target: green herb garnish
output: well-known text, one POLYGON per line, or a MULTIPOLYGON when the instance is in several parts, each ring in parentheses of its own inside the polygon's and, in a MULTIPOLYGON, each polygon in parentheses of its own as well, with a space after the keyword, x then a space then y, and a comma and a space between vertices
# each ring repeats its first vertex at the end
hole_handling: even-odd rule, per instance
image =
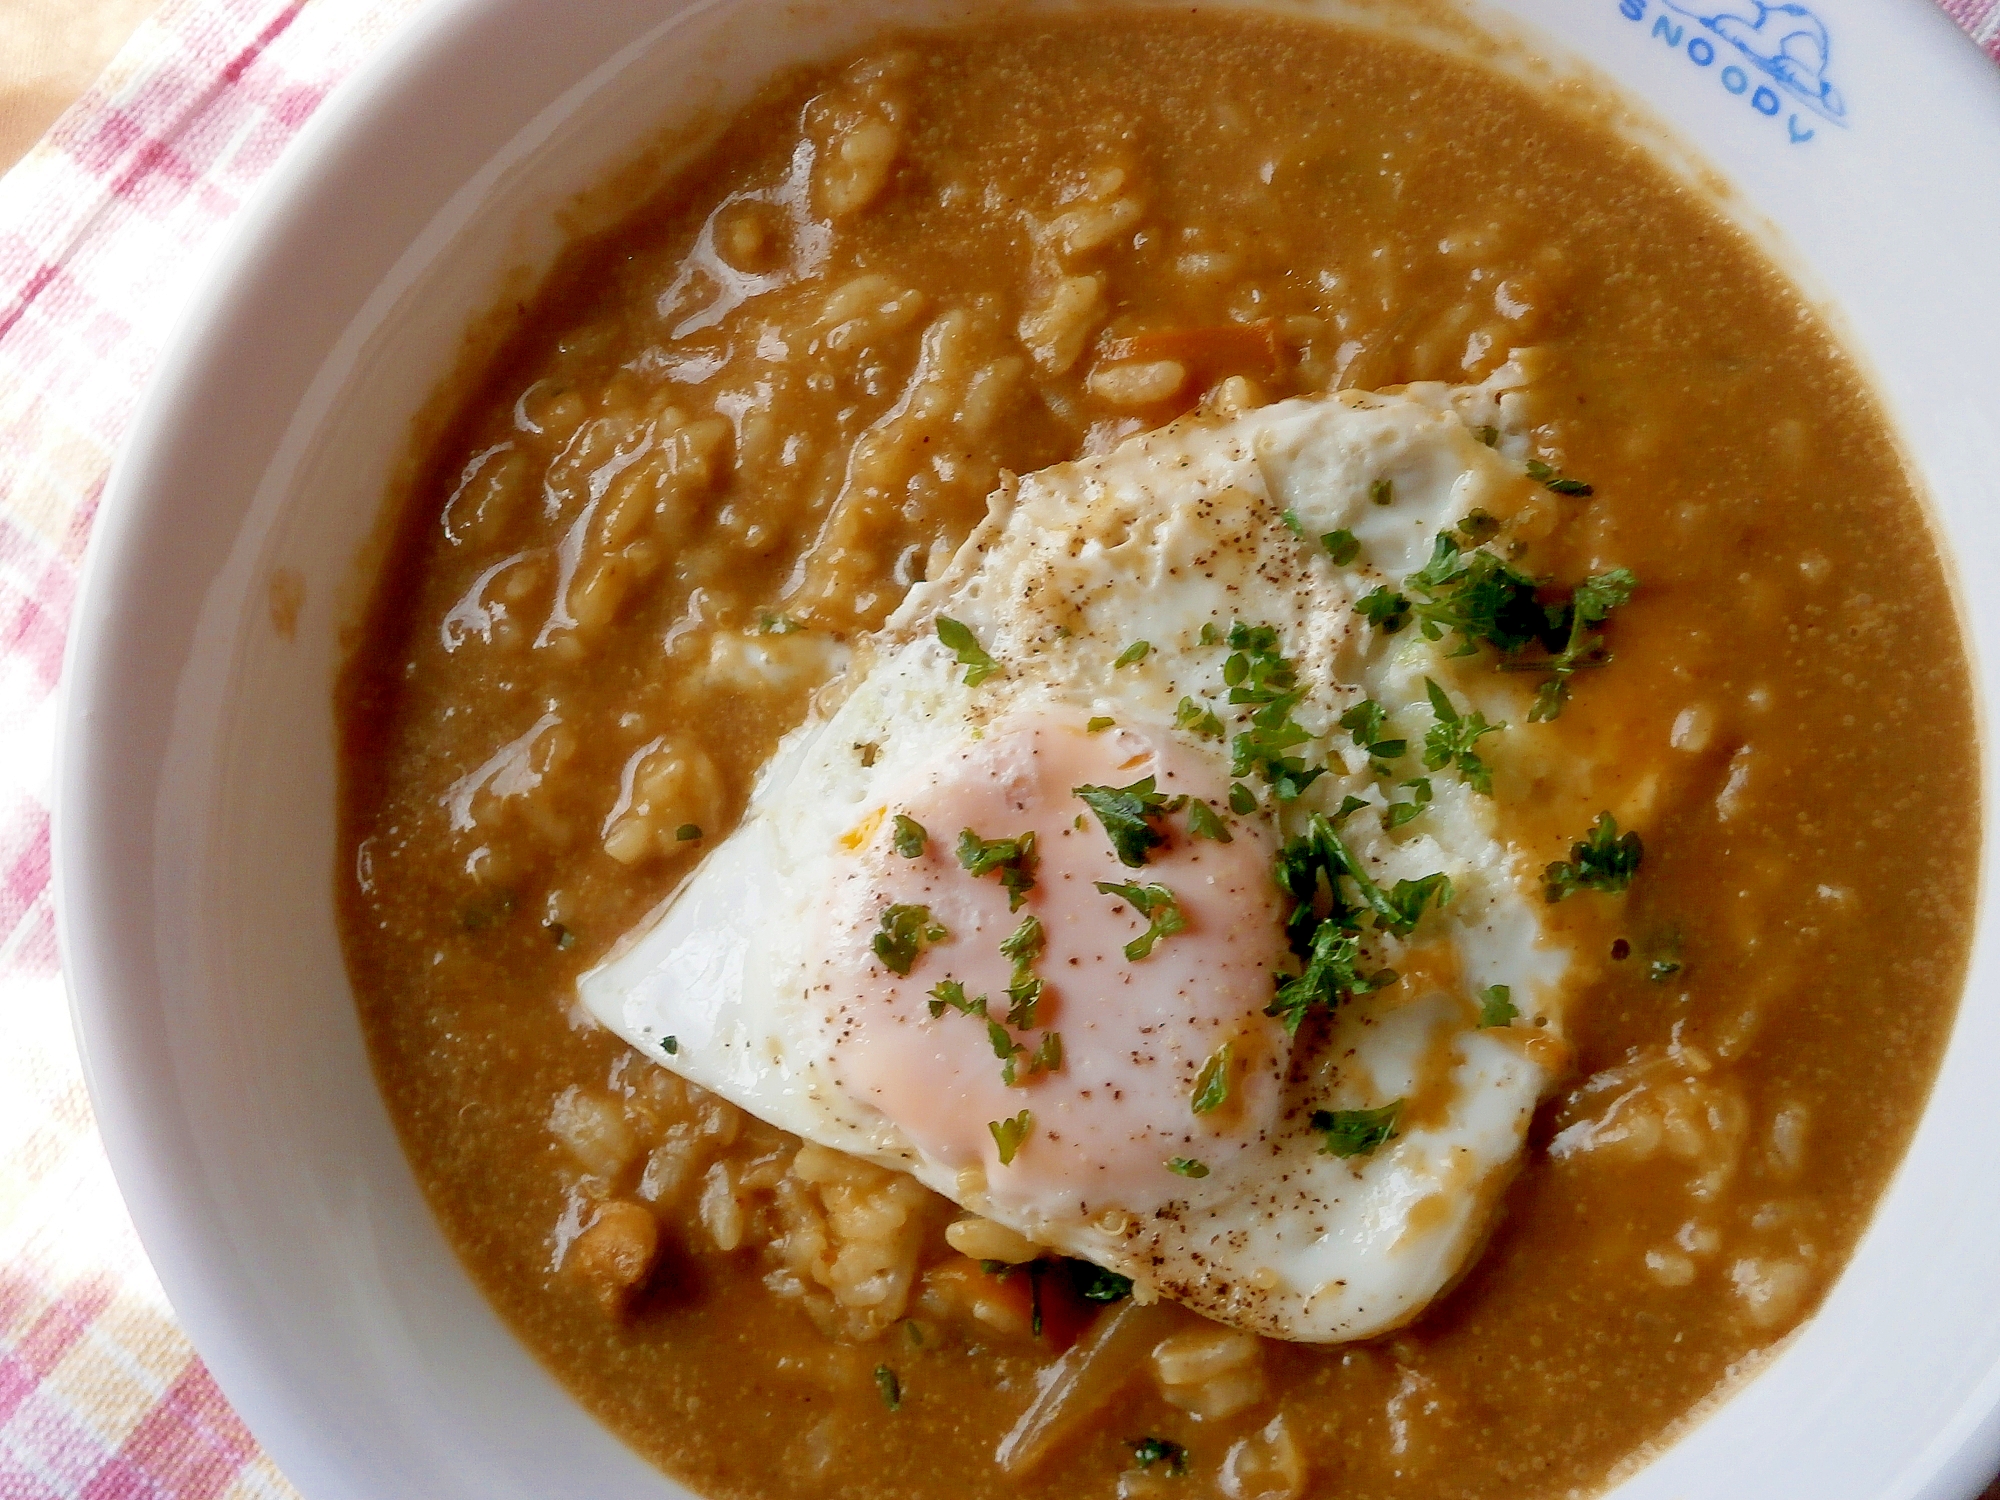
POLYGON ((1368 493, 1371 503, 1380 506, 1387 506, 1394 502, 1394 491, 1392 481, 1386 478, 1378 478, 1370 482, 1368 493))
POLYGON ((1408 597, 1384 585, 1380 585, 1355 603, 1358 611, 1369 623, 1387 634, 1397 633, 1409 622, 1411 607, 1408 597))
POLYGON ((1008 892, 1010 912, 1018 909, 1035 883, 1033 874, 1037 861, 1034 832, 1030 831, 1011 839, 983 839, 969 827, 961 831, 955 852, 961 866, 977 878, 998 872, 1000 884, 1008 892))
POLYGON ((1485 446, 1492 448, 1497 445, 1500 435, 1499 429, 1495 426, 1489 425, 1481 425, 1473 428, 1473 435, 1485 446))
POLYGON ((1207 1058, 1197 1078, 1191 1100, 1191 1111, 1198 1115, 1212 1112, 1229 1098, 1231 1078, 1232 1046, 1226 1042, 1207 1058))
POLYGON ((1365 974, 1361 967, 1363 956, 1357 938, 1334 921, 1323 921, 1314 932, 1304 968, 1298 976, 1280 976, 1277 992, 1264 1013, 1280 1019, 1289 1034, 1296 1034, 1305 1017, 1316 1007, 1332 1012, 1349 997, 1393 985, 1399 977, 1394 970, 1383 968, 1365 974))
POLYGON ((1360 550, 1359 541, 1350 530, 1340 529, 1322 535, 1320 539, 1331 561, 1337 566, 1344 566, 1355 560, 1360 550))
POLYGON ((1149 1471, 1155 1464, 1166 1463, 1170 1474, 1176 1477, 1185 1475, 1188 1468, 1186 1450, 1182 1445, 1163 1438, 1149 1436, 1129 1442, 1137 1468, 1149 1471))
POLYGON ((1614 610, 1628 602, 1637 585, 1636 577, 1629 569, 1617 568, 1584 579, 1562 610, 1568 633, 1564 645, 1549 665, 1550 677, 1541 684, 1529 718, 1537 723, 1558 717, 1568 698, 1568 679, 1581 667, 1601 665, 1610 660, 1596 631, 1614 610))
POLYGON ((669 1056, 677 1055, 679 1051, 679 1043, 677 1037, 673 1035, 667 1035, 661 1039, 661 1048, 664 1053, 669 1056))
POLYGON ((1474 748, 1481 737, 1504 730, 1505 724, 1488 725, 1480 711, 1462 714, 1453 706, 1444 690, 1433 680, 1426 676, 1425 685, 1436 722, 1426 734, 1423 764, 1429 770, 1455 769, 1461 780, 1483 795, 1492 796, 1492 773, 1474 748))
POLYGON ((1233 842, 1233 837, 1209 803, 1199 799, 1191 799, 1187 809, 1190 838, 1201 838, 1223 843, 1233 842))
POLYGON ((1482 509, 1474 509, 1457 523, 1455 530, 1469 549, 1489 541, 1498 534, 1502 523, 1496 518, 1482 509))
POLYGON ((1012 961, 1012 976, 1008 990, 1009 1004, 1007 1024, 1017 1030, 1028 1030, 1034 1028, 1037 1008, 1043 984, 1032 968, 1045 947, 1045 932, 1039 919, 1030 913, 1000 946, 1000 953, 1012 961))
POLYGON ((1371 1110, 1315 1111, 1310 1118, 1311 1128, 1326 1135, 1322 1153, 1344 1158, 1370 1154, 1397 1135, 1396 1125, 1405 1101, 1399 1099, 1385 1106, 1371 1110))
POLYGON ((1209 706, 1191 697, 1183 697, 1178 704, 1175 721, 1178 728, 1190 731, 1203 738, 1221 739, 1225 733, 1223 725, 1209 706))
POLYGON ((1032 1129, 1033 1119, 1031 1112, 1024 1109, 1012 1118, 988 1123, 988 1129, 995 1143, 999 1161, 1002 1166, 1010 1165, 1032 1129))
POLYGON ((1520 1013, 1511 1000, 1511 991, 1509 985, 1495 984, 1480 992, 1480 1010, 1479 1025, 1483 1028, 1495 1028, 1508 1026, 1520 1013))
POLYGON ((1304 834, 1287 842, 1280 850, 1276 873, 1279 886, 1296 902, 1286 925, 1294 951, 1304 957, 1313 951, 1315 934, 1323 921, 1333 922, 1339 930, 1358 931, 1361 912, 1373 914, 1377 927, 1402 937, 1414 929, 1427 905, 1446 906, 1453 895, 1450 879, 1440 872, 1415 880, 1399 880, 1392 889, 1385 892, 1343 842, 1327 817, 1314 813, 1304 834), (1359 901, 1348 901, 1341 881, 1352 880, 1359 901), (1324 916, 1319 909, 1323 898, 1327 906, 1324 916))
POLYGON ((1545 897, 1551 904, 1585 888, 1614 894, 1627 889, 1643 857, 1643 846, 1639 834, 1629 831, 1620 835, 1615 817, 1607 811, 1599 813, 1585 839, 1572 845, 1569 860, 1552 862, 1544 869, 1545 897))
POLYGON ((694 841, 702 838, 702 831, 697 825, 690 823, 684 823, 677 827, 675 833, 676 840, 680 842, 694 841))
POLYGON ((1067 1263, 1074 1288, 1084 1300, 1101 1303, 1114 1303, 1125 1299, 1131 1295, 1133 1284, 1132 1279, 1084 1260, 1071 1259, 1067 1263))
POLYGON ((1270 626, 1245 626, 1239 622, 1230 630, 1229 643, 1236 651, 1225 664, 1225 681, 1230 685, 1229 700, 1232 704, 1261 704, 1232 742, 1232 776, 1256 773, 1273 788, 1273 794, 1280 802, 1295 800, 1326 768, 1310 767, 1287 751, 1311 738, 1291 717, 1291 710, 1305 695, 1294 687, 1296 673, 1291 663, 1276 652, 1276 631, 1270 626))
POLYGON ((928 1005, 930 1015, 934 1018, 940 1017, 947 1008, 962 1014, 987 1016, 988 999, 984 995, 968 998, 961 982, 947 978, 932 988, 928 1005))
POLYGON ((1255 793, 1249 788, 1238 782, 1231 785, 1228 795, 1228 803, 1232 811, 1239 815, 1246 815, 1256 810, 1257 804, 1255 793))
POLYGON ((1201 1179, 1209 1175, 1209 1168, 1198 1160, 1186 1157, 1175 1157, 1168 1160, 1165 1164, 1168 1170, 1188 1179, 1201 1179))
POLYGON ((899 1379, 895 1372, 886 1365, 878 1364, 874 1371, 874 1379, 883 1403, 892 1411, 899 1410, 902 1400, 899 1379))
POLYGON ((1147 931, 1124 946, 1124 952, 1128 960, 1137 961, 1148 957, 1159 939, 1185 929, 1186 919, 1174 894, 1164 885, 1099 882, 1094 883, 1100 892, 1120 898, 1150 922, 1147 931))
POLYGON ((1349 730, 1354 744, 1364 750, 1374 761, 1385 762, 1399 758, 1407 752, 1407 740, 1383 736, 1388 714, 1381 704, 1371 699, 1365 699, 1345 711, 1338 721, 1340 727, 1349 730))
POLYGON ((1149 851, 1167 841, 1155 824, 1167 810, 1169 798, 1156 790, 1156 778, 1148 776, 1126 787, 1084 785, 1073 788, 1073 794, 1085 802, 1103 826, 1121 863, 1133 869, 1144 865, 1149 851))
POLYGON ((928 907, 921 905, 897 904, 887 907, 881 914, 881 928, 872 938, 872 949, 885 968, 900 976, 907 976, 922 948, 948 940, 949 932, 934 919, 928 907))
POLYGON ((1525 469, 1529 478, 1556 493, 1573 497, 1588 497, 1594 493, 1593 486, 1582 481, 1565 477, 1553 466, 1541 460, 1532 458, 1526 461, 1525 469))
POLYGON ((907 859, 922 857, 928 840, 927 832, 922 826, 906 815, 898 814, 893 819, 893 845, 898 854, 907 859))
POLYGON ((1404 579, 1404 588, 1416 599, 1411 607, 1424 638, 1436 642, 1453 633, 1459 638, 1452 655, 1470 655, 1482 644, 1490 644, 1509 655, 1542 638, 1553 625, 1548 612, 1536 600, 1537 581, 1486 550, 1462 551, 1450 533, 1441 531, 1434 540, 1432 556, 1423 568, 1404 579))
POLYGON ((1420 777, 1401 782, 1399 786, 1412 792, 1411 800, 1404 802, 1389 801, 1383 809, 1383 829, 1392 831, 1405 825, 1424 811, 1433 799, 1433 789, 1429 778, 1420 777))
POLYGON ((1086 732, 1094 734, 1115 726, 1115 720, 1107 716, 1097 716, 1089 719, 1086 724, 1086 732))
POLYGON ((1649 964, 1648 978, 1657 983, 1663 982, 1681 970, 1682 964, 1678 961, 1670 959, 1656 959, 1649 964))
POLYGON ((937 636, 944 646, 955 653, 958 663, 967 668, 963 681, 966 686, 975 687, 999 671, 999 665, 980 645, 970 629, 961 622, 940 615, 935 624, 937 636))
POLYGON ((1150 643, 1140 639, 1124 650, 1114 663, 1114 669, 1136 664, 1144 660, 1151 650, 1150 643))

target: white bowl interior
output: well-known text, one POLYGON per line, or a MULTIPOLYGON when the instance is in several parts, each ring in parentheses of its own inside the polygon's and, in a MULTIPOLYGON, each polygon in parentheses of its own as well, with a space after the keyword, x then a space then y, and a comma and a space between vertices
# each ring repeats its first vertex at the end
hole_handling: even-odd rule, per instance
MULTIPOLYGON (((333 924, 333 683, 359 559, 416 412, 509 271, 545 266, 560 243, 555 212, 674 114, 698 129, 782 62, 831 50, 892 16, 924 21, 968 8, 952 0, 832 4, 456 0, 432 6, 311 125, 254 208, 163 367, 105 505, 73 642, 58 851, 66 952, 92 1091, 121 1185, 167 1290, 230 1397, 309 1500, 418 1495, 444 1500, 590 1494, 603 1500, 679 1493, 566 1397, 474 1292, 420 1198, 370 1077, 333 924), (295 638, 272 626, 270 580, 281 567, 305 580, 295 638)), ((1871 363, 1959 563, 1985 703, 2000 701, 2000 411, 1991 398, 1991 351, 2000 341, 2000 81, 1925 0, 1823 0, 1849 125, 1833 125, 1690 43, 1708 34, 1677 0, 1507 0, 1499 8, 1617 79, 1723 176, 1871 363)), ((1617 1492, 1621 1500, 1722 1493, 1827 1500, 1970 1495, 2000 1460, 2000 1213, 1981 1192, 2000 1058, 2000 958, 1990 909, 1980 923, 1969 994, 1928 1113, 1881 1212, 1825 1307, 1735 1398, 1617 1492)))

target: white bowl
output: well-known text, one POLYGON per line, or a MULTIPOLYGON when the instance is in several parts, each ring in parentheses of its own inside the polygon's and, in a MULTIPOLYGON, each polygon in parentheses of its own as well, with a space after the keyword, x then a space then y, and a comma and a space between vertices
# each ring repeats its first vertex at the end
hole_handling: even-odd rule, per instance
MULTIPOLYGON (((249 211, 163 362, 99 516, 71 649, 57 849, 65 954, 92 1094, 117 1177, 167 1292, 231 1401, 309 1500, 660 1496, 681 1493, 575 1405, 512 1337, 467 1280, 419 1195, 370 1076, 333 924, 333 681, 356 572, 412 414, 510 268, 545 266, 558 243, 553 212, 662 122, 731 103, 777 65, 854 40, 881 17, 936 18, 953 0, 791 5, 779 0, 436 0, 313 120, 249 211), (294 569, 306 588, 295 640, 273 630, 268 592, 277 569, 294 569)), ((1831 40, 1829 75, 1845 112, 1835 124, 1695 13, 1759 13, 1755 0, 1505 0, 1496 9, 1616 79, 1719 173, 1870 363, 1955 554, 1985 704, 2000 702, 2000 273, 2000 77, 1926 0, 1814 0, 1831 40)), ((2000 1059, 2000 951, 1991 901, 1981 917, 1969 989, 1929 1111, 1872 1227, 1826 1303, 1767 1369, 1617 1493, 1621 1500, 1724 1495, 1776 1500, 1958 1500, 2000 1467, 2000 1217, 1992 1189, 2000 1059)), ((1994 879, 1996 842, 1988 820, 1984 879, 1994 879)))

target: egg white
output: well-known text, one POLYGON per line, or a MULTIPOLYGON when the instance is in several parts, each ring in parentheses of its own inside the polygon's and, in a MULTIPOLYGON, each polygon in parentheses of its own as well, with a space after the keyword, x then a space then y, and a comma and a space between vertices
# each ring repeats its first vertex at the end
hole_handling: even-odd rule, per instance
POLYGON ((1503 426, 1513 366, 1479 388, 1430 386, 1287 401, 1228 419, 1198 416, 1129 440, 1108 454, 1026 475, 995 493, 989 515, 937 579, 917 586, 823 704, 763 768, 741 826, 578 987, 588 1011, 654 1060, 797 1136, 907 1171, 940 1193, 1052 1247, 1131 1275, 1140 1297, 1170 1296, 1211 1317, 1275 1337, 1322 1342, 1370 1336, 1408 1321, 1458 1274, 1476 1248, 1560 1057, 1562 993, 1570 955, 1544 928, 1533 873, 1508 845, 1497 805, 1447 772, 1431 773, 1435 799, 1423 817, 1391 834, 1372 810, 1347 818, 1341 832, 1382 885, 1444 871, 1457 895, 1407 942, 1371 933, 1371 954, 1393 965, 1426 944, 1456 964, 1456 984, 1407 982, 1350 1001, 1293 1062, 1283 1118, 1233 1170, 1177 1184, 1165 1206, 1014 1202, 979 1174, 926 1158, 889 1117, 845 1091, 832 1070, 831 1020, 809 1001, 815 959, 801 914, 835 877, 855 829, 891 810, 919 771, 1004 716, 1043 713, 1179 735, 1227 777, 1227 745, 1172 729, 1180 700, 1196 696, 1228 719, 1223 650, 1203 638, 1237 621, 1274 626, 1309 695, 1293 712, 1332 771, 1273 814, 1284 837, 1353 794, 1379 808, 1385 794, 1337 718, 1364 695, 1385 705, 1414 744, 1431 721, 1424 678, 1450 682, 1455 700, 1502 718, 1505 693, 1452 671, 1442 644, 1368 628, 1352 606, 1363 593, 1424 565, 1436 535, 1478 507, 1502 512, 1522 484, 1518 437, 1490 447, 1474 429, 1503 426), (1333 1158, 1308 1122, 1314 1108, 1362 1108, 1430 1088, 1436 1108, 1368 1156, 1333 1158), (967 624, 1003 670, 974 688, 935 632, 940 615, 967 624), (1504 983, 1522 1015, 1513 1027, 1480 1030, 1469 995, 1504 983), (1362 544, 1353 564, 1336 568, 1315 539, 1341 528, 1362 544), (1139 639, 1151 647, 1138 665, 1113 665, 1139 639), (1392 483, 1392 504, 1370 501, 1380 479, 1392 483))

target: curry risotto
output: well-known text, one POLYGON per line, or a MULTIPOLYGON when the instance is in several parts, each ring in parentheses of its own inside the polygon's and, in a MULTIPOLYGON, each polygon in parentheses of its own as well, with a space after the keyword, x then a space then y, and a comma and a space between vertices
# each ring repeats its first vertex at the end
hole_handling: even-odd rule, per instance
MULTIPOLYGON (((1262 14, 1104 10, 883 37, 858 55, 776 78, 661 194, 565 255, 424 459, 341 686, 344 945, 379 1081, 428 1198, 479 1286, 581 1402, 672 1475, 714 1497, 1156 1496, 1537 1497, 1594 1492, 1635 1464, 1810 1313, 1839 1271, 1912 1132, 1948 1032, 1964 967, 1979 816, 1969 678, 1942 562, 1883 417, 1849 358, 1797 292, 1715 208, 1583 106, 1396 37, 1262 14), (781 738, 836 705, 913 586, 935 587, 968 535, 1051 465, 1114 463, 1143 432, 1224 433, 1291 398, 1411 388, 1464 424, 1513 498, 1462 516, 1354 606, 1353 640, 1438 643, 1422 715, 1355 701, 1323 738, 1286 720, 1315 685, 1249 616, 1202 630, 1231 694, 1181 700, 1194 741, 1245 703, 1228 797, 1181 806, 1132 787, 1081 786, 1076 829, 1144 862, 1151 844, 1256 849, 1249 821, 1303 816, 1312 779, 1361 787, 1280 856, 1294 941, 1269 1011, 1307 1046, 1343 1005, 1396 1004, 1417 978, 1363 964, 1353 945, 1441 918, 1452 884, 1401 881, 1368 924, 1344 917, 1342 828, 1414 837, 1461 803, 1492 819, 1549 943, 1571 953, 1559 1012, 1499 983, 1453 1000, 1550 1070, 1520 1155, 1494 1177, 1497 1211, 1421 1313, 1358 1342, 1295 1342, 1155 1296, 1142 1269, 1067 1256, 884 1165, 789 1133, 680 1076, 675 1036, 636 1051, 583 1007, 577 985, 730 838, 781 738), (1502 601, 1468 624, 1471 578, 1502 601)), ((1356 1173, 1418 1124, 1394 1106, 1314 1112, 1328 1160, 1356 1173)), ((958 859, 1032 902, 1035 862, 992 826, 958 859)), ((1022 670, 941 612, 926 621, 968 677, 1022 670)), ((1362 523, 1316 535, 1287 511, 1314 579, 1364 552, 1362 523)), ((936 937, 885 916, 874 953, 902 975, 936 937)), ((1061 1068, 984 1013, 1008 1072, 1061 1068)), ((899 853, 948 848, 960 829, 897 819, 899 853)), ((1126 884, 1164 954, 1191 939, 1126 884)), ((1152 643, 1119 640, 1118 671, 1143 674, 1152 643)), ((1211 1067, 1197 1083, 1197 1113, 1229 1087, 1211 1067)))

